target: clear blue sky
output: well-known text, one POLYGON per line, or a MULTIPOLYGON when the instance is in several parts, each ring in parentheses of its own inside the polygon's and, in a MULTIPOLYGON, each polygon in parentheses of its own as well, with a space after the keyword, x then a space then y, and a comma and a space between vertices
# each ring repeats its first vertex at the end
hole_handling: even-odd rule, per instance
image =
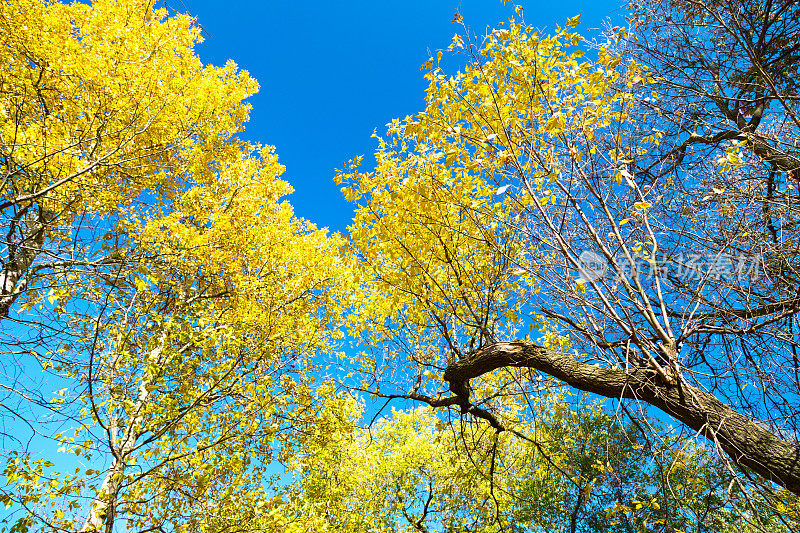
MULTIPOLYGON (((513 16, 513 5, 503 6, 501 0, 416 0, 391 2, 369 1, 348 2, 283 0, 167 0, 170 7, 195 16, 207 34, 197 51, 204 62, 221 65, 230 58, 259 81, 260 92, 249 100, 254 107, 243 137, 251 141, 273 145, 287 170, 284 176, 296 189, 290 200, 299 216, 343 232, 351 219, 352 207, 345 203, 333 179, 334 169, 355 155, 372 153, 376 143, 370 137, 376 127, 380 133, 387 122, 422 110, 425 84, 419 67, 428 57, 428 51, 444 50, 459 27, 450 22, 458 9, 473 32, 483 34, 486 28, 513 16)), ((543 30, 551 30, 573 15, 582 14, 579 31, 590 34, 606 17, 621 18, 620 0, 582 0, 575 2, 522 1, 526 23, 543 30)))

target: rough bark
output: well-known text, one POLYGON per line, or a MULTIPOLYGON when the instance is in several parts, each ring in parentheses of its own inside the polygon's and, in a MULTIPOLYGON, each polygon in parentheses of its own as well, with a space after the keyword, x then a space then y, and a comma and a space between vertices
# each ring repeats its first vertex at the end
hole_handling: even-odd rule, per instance
POLYGON ((601 368, 578 361, 570 355, 545 348, 526 341, 496 342, 484 348, 469 358, 452 363, 445 371, 444 376, 454 394, 468 404, 469 380, 504 367, 526 367, 545 373, 562 381, 577 389, 611 398, 640 400, 658 408, 709 439, 722 449, 737 465, 748 468, 765 478, 800 496, 800 446, 782 438, 762 425, 719 401, 716 397, 695 386, 683 382, 677 386, 664 383, 654 370, 648 368, 624 369, 601 368))

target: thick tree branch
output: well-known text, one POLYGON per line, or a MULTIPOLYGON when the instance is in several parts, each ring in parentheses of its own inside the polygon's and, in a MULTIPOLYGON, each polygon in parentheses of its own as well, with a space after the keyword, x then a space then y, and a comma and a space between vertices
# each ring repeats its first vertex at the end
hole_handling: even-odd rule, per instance
POLYGON ((454 394, 468 402, 469 380, 504 367, 523 367, 535 369, 554 377, 578 389, 610 398, 638 399, 660 409, 716 443, 739 465, 750 469, 796 494, 800 494, 800 447, 722 403, 717 398, 697 387, 684 383, 678 386, 666 384, 651 368, 639 368, 632 370, 616 370, 583 363, 568 354, 545 348, 526 341, 492 343, 469 358, 449 364, 443 375, 454 394))

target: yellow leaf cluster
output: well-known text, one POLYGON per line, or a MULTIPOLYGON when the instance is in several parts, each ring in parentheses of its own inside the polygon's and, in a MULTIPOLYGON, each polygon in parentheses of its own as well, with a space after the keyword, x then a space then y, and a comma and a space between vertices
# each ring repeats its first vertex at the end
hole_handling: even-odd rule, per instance
POLYGON ((22 0, 0 4, 0 39, 4 52, 4 67, 0 75, 0 132, 17 201, 38 201, 45 210, 56 213, 67 222, 77 214, 102 215, 116 212, 146 191, 168 196, 199 167, 191 165, 201 149, 208 150, 241 130, 250 108, 242 101, 257 90, 257 84, 232 62, 222 67, 204 67, 192 48, 200 39, 200 31, 188 15, 168 17, 165 9, 154 9, 147 0, 99 0, 89 4, 22 0))
POLYGON ((368 328, 375 340, 394 332, 383 328, 382 317, 399 320, 412 345, 439 346, 442 350, 426 349, 425 361, 441 364, 454 345, 466 349, 479 330, 510 331, 526 320, 515 312, 529 295, 538 291, 536 262, 544 260, 517 227, 531 204, 542 210, 559 209, 562 199, 544 185, 562 178, 561 157, 566 152, 580 162, 581 155, 571 143, 575 137, 591 141, 598 130, 612 125, 620 94, 613 86, 620 80, 620 58, 603 48, 596 63, 585 60, 577 45, 581 38, 569 29, 579 21, 576 17, 554 35, 540 36, 530 28, 511 21, 507 29, 495 29, 482 44, 468 50, 473 60, 450 77, 434 65, 424 78, 428 81, 425 111, 387 124, 387 136, 379 137, 374 171, 360 171, 360 159, 352 161, 336 175, 346 199, 358 203, 351 232, 355 254, 363 261, 363 278, 370 287, 363 296, 362 328, 368 328))

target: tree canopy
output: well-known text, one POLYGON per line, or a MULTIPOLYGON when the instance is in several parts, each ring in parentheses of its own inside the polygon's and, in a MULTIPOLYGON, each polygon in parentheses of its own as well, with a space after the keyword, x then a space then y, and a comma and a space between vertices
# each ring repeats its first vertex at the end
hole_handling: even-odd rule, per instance
POLYGON ((797 207, 800 203, 797 74, 800 11, 794 1, 711 2, 648 0, 629 6, 628 25, 581 36, 578 15, 546 35, 525 22, 522 6, 513 6, 508 23, 476 36, 462 19, 449 47, 424 61, 425 108, 377 133, 374 162, 359 156, 337 170, 336 179, 355 213, 347 235, 332 234, 294 215, 275 151, 239 139, 257 83, 233 63, 204 67, 194 50, 201 34, 194 20, 142 0, 97 0, 90 4, 26 1, 0 3, 1 173, 0 317, 3 377, 4 531, 29 531, 352 531, 779 532, 800 528, 800 387, 797 207), (44 393, 43 382, 62 389, 54 399, 44 393), (9 428, 26 426, 30 439, 9 428))

